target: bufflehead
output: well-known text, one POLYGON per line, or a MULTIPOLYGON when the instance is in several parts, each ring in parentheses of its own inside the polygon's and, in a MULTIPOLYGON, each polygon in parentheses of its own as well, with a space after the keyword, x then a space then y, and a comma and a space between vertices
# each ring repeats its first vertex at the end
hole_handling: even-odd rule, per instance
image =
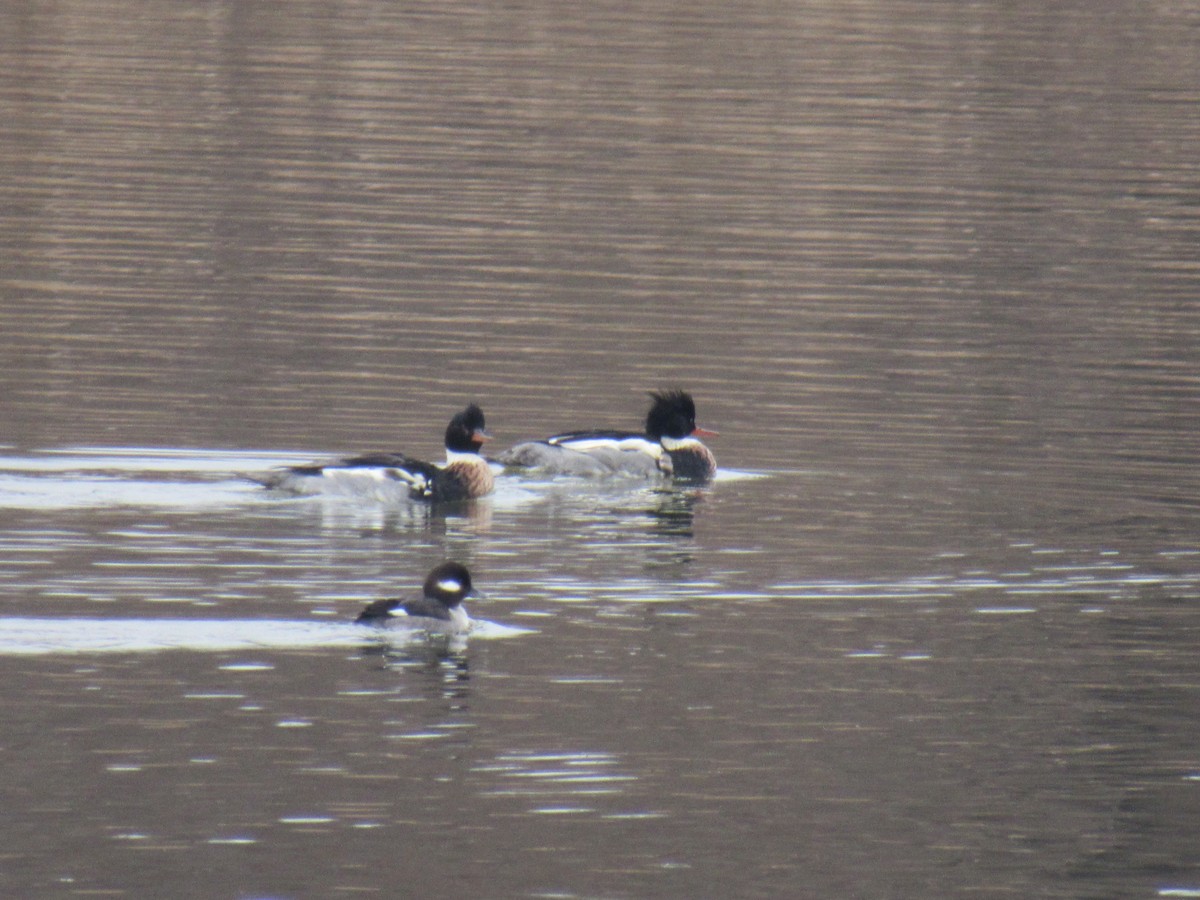
POLYGON ((381 625, 396 621, 406 620, 410 623, 456 633, 464 633, 470 630, 471 622, 462 601, 473 592, 471 577, 466 567, 457 562, 445 561, 431 570, 424 583, 421 595, 406 599, 402 598, 383 599, 371 602, 355 620, 362 624, 381 625))

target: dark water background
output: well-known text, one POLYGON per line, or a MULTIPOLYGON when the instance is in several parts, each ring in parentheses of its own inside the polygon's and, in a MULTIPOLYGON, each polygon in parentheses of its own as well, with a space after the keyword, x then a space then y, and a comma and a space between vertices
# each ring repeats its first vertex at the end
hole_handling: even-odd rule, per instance
POLYGON ((307 3, 162 2, 12 2, 0 8, 0 435, 0 890, 5 896, 336 897, 1200 897, 1200 469, 1200 9, 1190 2, 307 3), (447 417, 471 399, 483 404, 499 445, 570 427, 638 424, 650 388, 691 389, 727 477, 700 491, 504 484, 492 502, 431 514, 346 503, 272 500, 230 473, 325 451, 401 449, 435 458, 447 417), (468 562, 488 596, 472 613, 530 633, 472 642, 457 656, 305 638, 276 647, 271 622, 333 629, 369 599, 414 584, 445 555, 468 562), (35 640, 12 624, 30 615, 79 620, 79 641, 35 640), (145 653, 95 620, 162 625, 169 650, 145 653), (240 643, 211 642, 212 619, 244 629, 240 643))

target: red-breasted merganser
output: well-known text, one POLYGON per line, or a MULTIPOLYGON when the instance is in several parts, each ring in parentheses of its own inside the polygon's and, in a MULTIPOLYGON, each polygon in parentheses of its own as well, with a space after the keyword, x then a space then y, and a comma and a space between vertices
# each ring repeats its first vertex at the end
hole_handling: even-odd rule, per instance
POLYGON ((483 443, 489 439, 482 410, 474 403, 452 418, 445 432, 446 462, 440 466, 397 453, 375 453, 298 466, 287 467, 252 478, 267 487, 304 495, 325 494, 381 493, 380 486, 400 488, 399 496, 412 499, 439 502, 450 502, 482 497, 494 491, 494 478, 488 463, 479 453, 483 443))
POLYGON ((380 625, 403 621, 416 625, 457 633, 469 632, 472 623, 463 605, 463 600, 473 593, 471 577, 466 567, 457 562, 446 561, 431 570, 424 583, 421 595, 405 599, 401 598, 383 599, 372 602, 361 612, 356 621, 363 624, 380 625))
POLYGON ((663 475, 689 481, 708 481, 716 474, 716 458, 699 438, 718 434, 696 426, 695 402, 687 392, 675 390, 651 394, 653 402, 646 418, 644 433, 599 430, 577 431, 519 444, 499 456, 497 460, 507 466, 530 469, 539 473, 601 476, 616 474, 648 476, 663 475))

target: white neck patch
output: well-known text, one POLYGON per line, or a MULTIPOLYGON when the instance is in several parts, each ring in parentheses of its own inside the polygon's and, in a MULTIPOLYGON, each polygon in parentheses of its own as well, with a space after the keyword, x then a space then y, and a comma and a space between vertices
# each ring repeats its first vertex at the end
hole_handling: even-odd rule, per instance
POLYGON ((682 438, 674 438, 664 435, 660 440, 663 447, 669 451, 673 451, 701 445, 702 442, 698 439, 689 435, 682 438))
POLYGON ((457 462, 463 462, 476 461, 480 459, 479 454, 472 452, 457 451, 451 450, 446 450, 446 467, 457 462))

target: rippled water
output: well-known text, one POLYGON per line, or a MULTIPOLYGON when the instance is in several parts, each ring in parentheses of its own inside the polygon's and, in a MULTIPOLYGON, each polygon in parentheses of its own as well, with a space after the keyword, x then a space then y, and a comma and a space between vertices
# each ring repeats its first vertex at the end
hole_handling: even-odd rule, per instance
POLYGON ((0 10, 0 677, 4 896, 954 897, 1200 897, 1200 733, 1195 655, 1200 642, 1200 413, 1198 12, 1188 3, 521 4, 109 3, 16 3, 0 10), (447 418, 470 399, 482 404, 498 445, 583 426, 637 427, 650 390, 678 385, 693 391, 722 473, 706 488, 503 479, 494 498, 449 510, 272 496, 239 475, 332 452, 397 449, 436 459, 447 418), (466 561, 487 596, 470 604, 482 627, 463 645, 365 635, 350 622, 365 601, 412 588, 444 557, 466 561))

